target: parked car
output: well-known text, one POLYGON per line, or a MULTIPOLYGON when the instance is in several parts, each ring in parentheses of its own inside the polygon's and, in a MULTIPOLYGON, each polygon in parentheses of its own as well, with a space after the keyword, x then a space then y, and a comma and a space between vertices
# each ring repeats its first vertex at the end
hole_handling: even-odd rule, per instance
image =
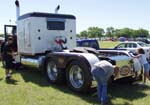
POLYGON ((77 42, 77 46, 80 47, 90 47, 95 49, 97 50, 101 49, 99 48, 99 44, 97 40, 98 39, 78 39, 77 42))
POLYGON ((146 44, 150 44, 150 39, 144 38, 137 38, 136 41, 140 41, 146 43, 146 44))
POLYGON ((119 41, 122 42, 126 41, 126 38, 125 37, 121 37, 120 36, 119 41))
POLYGON ((126 42, 123 42, 114 47, 114 49, 124 49, 134 52, 132 53, 137 53, 137 49, 139 48, 143 48, 147 57, 148 57, 148 53, 150 48, 150 46, 143 42, 137 41, 130 41, 126 42))

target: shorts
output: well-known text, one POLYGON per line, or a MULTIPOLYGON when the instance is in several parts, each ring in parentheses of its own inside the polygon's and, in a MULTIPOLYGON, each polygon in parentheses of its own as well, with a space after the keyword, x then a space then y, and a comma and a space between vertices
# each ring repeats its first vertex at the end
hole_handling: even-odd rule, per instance
POLYGON ((143 65, 144 67, 144 71, 145 73, 149 73, 149 68, 150 70, 149 65, 148 63, 147 63, 143 65))

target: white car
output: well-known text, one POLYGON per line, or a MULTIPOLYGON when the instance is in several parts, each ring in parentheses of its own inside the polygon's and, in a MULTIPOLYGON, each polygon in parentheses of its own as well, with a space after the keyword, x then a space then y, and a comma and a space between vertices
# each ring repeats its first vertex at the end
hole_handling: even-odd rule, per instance
POLYGON ((125 49, 129 51, 136 52, 137 52, 138 47, 139 48, 143 48, 145 52, 145 54, 148 58, 148 53, 150 50, 150 46, 147 44, 143 42, 137 41, 130 41, 126 42, 123 42, 116 46, 114 49, 125 49))

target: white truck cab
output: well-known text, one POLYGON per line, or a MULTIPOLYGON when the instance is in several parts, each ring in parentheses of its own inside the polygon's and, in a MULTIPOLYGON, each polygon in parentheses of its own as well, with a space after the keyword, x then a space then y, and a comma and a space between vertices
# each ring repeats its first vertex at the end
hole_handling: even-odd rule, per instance
POLYGON ((64 49, 68 49, 70 50, 75 47, 76 47, 76 20, 75 16, 71 15, 56 14, 44 13, 34 12, 32 13, 28 13, 19 17, 17 23, 17 28, 18 50, 19 53, 27 55, 34 55, 44 53, 48 51, 59 51, 64 49))

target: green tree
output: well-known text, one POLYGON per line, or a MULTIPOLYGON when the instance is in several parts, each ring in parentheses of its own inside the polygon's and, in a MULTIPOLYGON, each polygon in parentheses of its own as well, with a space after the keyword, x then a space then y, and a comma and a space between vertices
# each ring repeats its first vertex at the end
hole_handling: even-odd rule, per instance
POLYGON ((77 38, 80 38, 80 34, 76 34, 77 38))
POLYGON ((135 30, 128 28, 124 28, 122 29, 116 29, 115 32, 116 36, 119 37, 124 37, 131 38, 133 35, 133 31, 135 30))
POLYGON ((104 34, 105 33, 104 29, 97 27, 89 27, 88 30, 88 36, 91 38, 101 38, 104 34))
POLYGON ((108 27, 106 30, 106 35, 104 30, 103 28, 95 27, 89 27, 88 29, 81 32, 79 33, 81 34, 77 35, 77 37, 90 38, 101 38, 104 34, 108 37, 125 37, 129 38, 144 37, 148 37, 149 35, 149 31, 144 29, 132 30, 134 29, 127 28, 119 29, 115 29, 112 27, 108 27))
POLYGON ((85 30, 79 33, 81 34, 79 36, 83 38, 87 38, 88 36, 88 32, 85 30))
POLYGON ((112 27, 107 27, 106 30, 106 36, 110 37, 114 37, 115 33, 115 29, 112 27))
POLYGON ((135 30, 134 35, 136 37, 148 37, 149 35, 149 31, 144 29, 137 29, 139 30, 135 30))
POLYGON ((4 37, 4 34, 0 34, 0 37, 4 37))

